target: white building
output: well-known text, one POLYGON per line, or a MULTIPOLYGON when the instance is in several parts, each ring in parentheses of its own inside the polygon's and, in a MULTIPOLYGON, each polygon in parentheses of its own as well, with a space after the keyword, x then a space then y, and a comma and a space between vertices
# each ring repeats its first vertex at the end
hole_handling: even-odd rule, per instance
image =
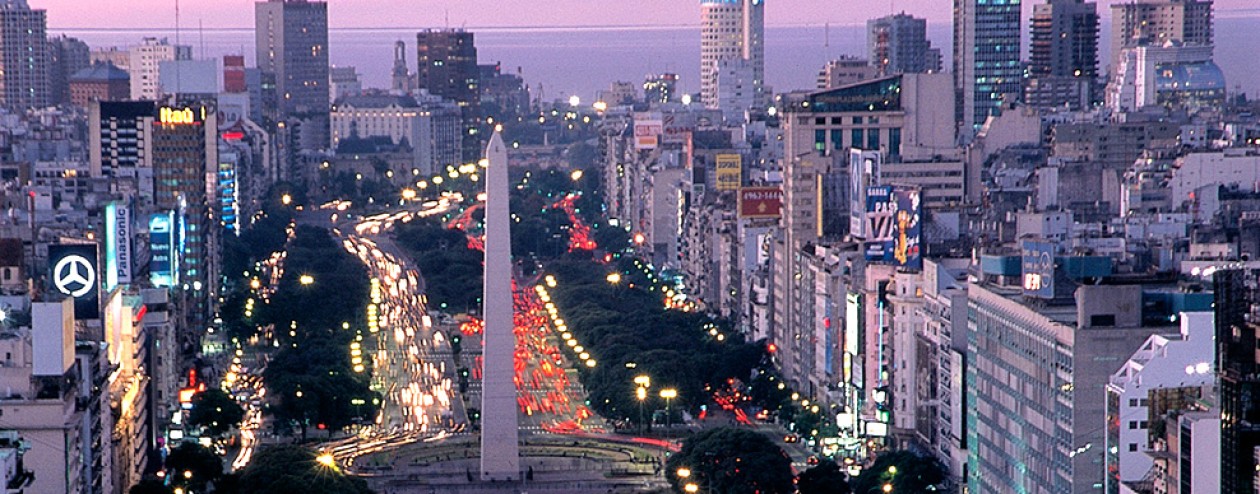
POLYGON ((331 114, 331 144, 333 149, 337 149, 343 140, 354 138, 387 137, 395 144, 406 144, 413 149, 413 167, 421 174, 430 175, 450 165, 458 165, 460 158, 460 110, 456 105, 443 101, 439 98, 428 98, 422 103, 409 96, 385 95, 372 96, 364 95, 346 97, 338 101, 331 114))
MULTIPOLYGON (((1108 472, 1117 471, 1108 481, 1131 482, 1142 480, 1154 465, 1151 440, 1152 397, 1161 395, 1158 390, 1174 390, 1178 388, 1199 388, 1212 385, 1215 379, 1214 365, 1215 355, 1214 343, 1215 315, 1211 312, 1189 312, 1180 314, 1181 323, 1179 335, 1152 335, 1110 379, 1107 388, 1109 428, 1106 447, 1108 472)), ((1168 410, 1157 410, 1157 415, 1161 416, 1168 410)), ((1211 492, 1195 488, 1194 492, 1211 492)), ((1196 453, 1204 450, 1194 448, 1196 453)))
POLYGON ((144 38, 141 44, 130 48, 128 69, 131 79, 130 84, 132 100, 157 100, 161 95, 160 72, 160 64, 165 61, 184 60, 191 59, 191 46, 180 46, 170 45, 166 38, 144 38))
POLYGON ((701 101, 706 108, 720 109, 719 82, 720 64, 723 60, 738 59, 746 60, 751 68, 752 92, 759 96, 763 94, 764 74, 764 0, 701 0, 701 101))
POLYGON ((1256 190, 1260 185, 1260 154, 1248 149, 1232 149, 1220 152, 1202 153, 1192 153, 1179 158, 1169 185, 1172 193, 1172 205, 1175 210, 1184 205, 1190 206, 1199 218, 1209 218, 1215 213, 1215 206, 1207 203, 1195 193, 1206 187, 1215 187, 1221 185, 1236 185, 1245 190, 1256 190))

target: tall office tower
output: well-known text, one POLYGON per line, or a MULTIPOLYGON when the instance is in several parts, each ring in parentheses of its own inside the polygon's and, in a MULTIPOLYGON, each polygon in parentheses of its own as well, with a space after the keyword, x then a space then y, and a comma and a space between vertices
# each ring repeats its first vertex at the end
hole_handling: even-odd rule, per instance
POLYGON ((208 194, 217 189, 208 183, 218 169, 218 147, 217 114, 214 109, 200 105, 157 108, 157 118, 150 126, 149 158, 152 167, 154 204, 157 209, 174 212, 184 231, 184 249, 179 267, 184 296, 188 298, 188 327, 195 332, 205 327, 210 305, 210 294, 215 293, 217 228, 211 228, 219 218, 212 218, 210 204, 216 199, 208 194))
POLYGON ((1022 91, 1023 68, 1020 59, 1021 0, 994 2, 987 0, 954 0, 954 70, 957 120, 960 126, 960 136, 969 137, 991 116, 1000 113, 1003 98, 1009 95, 1018 96, 1022 91))
POLYGON ((879 70, 879 75, 890 75, 900 73, 938 72, 942 70, 940 49, 932 47, 927 37, 927 21, 903 13, 867 20, 869 63, 879 70))
POLYGON ((1117 2, 1112 5, 1111 61, 1110 67, 1114 70, 1123 49, 1141 46, 1161 46, 1170 40, 1189 45, 1213 45, 1212 0, 1132 0, 1128 2, 1117 2))
POLYGON ((1101 98, 1097 81, 1098 71, 1098 59, 1097 52, 1099 17, 1096 11, 1096 4, 1082 0, 1048 0, 1035 6, 1031 26, 1031 58, 1029 70, 1029 81, 1025 91, 1025 101, 1033 106, 1048 107, 1068 106, 1073 109, 1086 108, 1101 98))
POLYGON ((0 5, 0 87, 0 95, 3 99, 3 105, 11 109, 22 110, 47 106, 51 100, 48 76, 48 41, 46 37, 46 11, 41 9, 32 10, 25 0, 1 0, 0 5))
POLYGON ((90 49, 87 44, 79 39, 62 36, 49 38, 48 42, 49 54, 48 62, 49 66, 48 72, 50 92, 50 105, 69 104, 71 99, 70 90, 70 77, 91 65, 90 54, 90 49))
POLYGON ((162 62, 181 60, 191 60, 192 51, 191 46, 183 45, 171 45, 167 39, 148 37, 143 39, 140 45, 132 47, 129 51, 129 61, 127 68, 131 78, 131 99, 155 101, 162 96, 160 80, 160 66, 162 62))
POLYGON ((89 169, 92 177, 111 177, 115 191, 127 197, 139 196, 150 204, 153 196, 152 168, 150 160, 152 144, 150 130, 157 113, 154 103, 150 101, 94 101, 89 105, 89 169))
POLYGON ((406 58, 406 43, 400 40, 395 43, 394 52, 394 63, 392 71, 391 84, 391 91, 397 94, 408 94, 411 90, 411 78, 408 69, 406 58))
POLYGON ((431 94, 452 100, 460 106, 464 123, 462 154, 465 161, 476 162, 482 154, 480 115, 480 70, 478 65, 474 34, 463 30, 445 29, 420 31, 417 35, 417 88, 426 90, 431 94))
POLYGON ((1260 279, 1260 271, 1250 266, 1245 268, 1217 271, 1213 277, 1215 302, 1216 346, 1215 366, 1218 376, 1221 425, 1220 447, 1221 451, 1220 494, 1256 493, 1254 479, 1257 450, 1260 446, 1260 429, 1255 425, 1260 414, 1260 379, 1256 376, 1260 367, 1260 355, 1253 348, 1258 335, 1257 310, 1260 294, 1257 283, 1260 279))
POLYGON ((507 150, 500 134, 496 131, 491 138, 485 153, 487 202, 485 215, 486 231, 483 301, 485 318, 484 345, 484 372, 482 399, 483 410, 480 476, 483 481, 519 480, 521 476, 518 438, 519 432, 516 402, 517 390, 512 377, 516 339, 513 328, 512 267, 510 233, 509 186, 507 150))
POLYGON ((269 0, 255 3, 256 64, 259 69, 274 76, 276 102, 272 117, 276 122, 302 121, 303 132, 316 132, 306 144, 327 143, 329 109, 330 111, 327 3, 320 1, 298 0, 269 0))
POLYGON ((701 0, 701 101, 707 108, 716 109, 720 108, 719 79, 722 61, 741 59, 747 61, 752 81, 752 90, 759 104, 764 97, 764 0, 701 0))
POLYGON ((667 103, 675 100, 679 97, 677 94, 677 85, 679 78, 678 74, 670 73, 664 73, 657 75, 650 75, 646 77, 643 86, 645 97, 645 101, 650 104, 655 103, 667 103))

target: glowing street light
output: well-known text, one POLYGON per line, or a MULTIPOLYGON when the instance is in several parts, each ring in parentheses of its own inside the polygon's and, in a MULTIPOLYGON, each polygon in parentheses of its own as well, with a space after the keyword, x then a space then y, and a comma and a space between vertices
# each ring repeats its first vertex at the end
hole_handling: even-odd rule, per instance
POLYGON ((620 273, 614 272, 607 275, 606 280, 611 284, 616 285, 620 283, 622 278, 620 273))
POLYGON ((691 474, 691 470, 686 467, 679 467, 677 470, 677 476, 680 478, 689 478, 691 474))
POLYGON ((580 170, 574 170, 570 175, 571 180, 576 182, 577 181, 578 181, 583 177, 584 173, 583 171, 579 169, 580 170))
POLYGON ((327 452, 324 452, 319 455, 315 459, 318 464, 326 468, 334 469, 334 471, 337 467, 335 459, 331 453, 327 452))
POLYGON ((699 486, 694 483, 687 483, 684 487, 684 492, 689 493, 697 493, 699 490, 699 486))
POLYGON ((403 189, 401 193, 401 197, 405 200, 413 200, 418 196, 415 190, 408 188, 407 189, 403 189))
POLYGON ((671 400, 677 397, 677 390, 673 388, 664 388, 659 393, 660 397, 666 400, 666 406, 667 428, 669 428, 672 424, 672 413, 671 400))
POLYGON ((314 278, 310 275, 305 274, 300 276, 299 281, 300 285, 308 286, 314 283, 314 278))
POLYGON ((293 199, 291 195, 287 193, 282 195, 281 200, 282 204, 287 206, 291 204, 293 199))

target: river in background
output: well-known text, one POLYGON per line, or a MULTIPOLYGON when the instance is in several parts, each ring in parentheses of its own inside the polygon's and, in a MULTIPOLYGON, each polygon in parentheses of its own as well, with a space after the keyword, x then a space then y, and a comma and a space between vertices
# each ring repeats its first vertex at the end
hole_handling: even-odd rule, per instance
MULTIPOLYGON (((699 29, 695 26, 661 27, 529 28, 488 28, 475 30, 480 63, 502 62, 503 71, 519 71, 535 92, 541 83, 546 100, 559 99, 575 93, 588 102, 612 81, 640 82, 649 73, 674 72, 680 74, 684 91, 699 91, 699 29)), ((772 26, 767 28, 766 47, 767 82, 777 91, 814 88, 817 73, 827 60, 843 55, 865 56, 866 43, 864 26, 772 26)), ((419 29, 330 29, 330 62, 336 66, 355 66, 365 87, 388 87, 393 63, 393 44, 399 40, 407 42, 410 69, 415 70, 415 32, 419 29)), ((1254 54, 1260 52, 1260 17, 1235 17, 1216 19, 1216 60, 1225 72, 1231 90, 1237 87, 1254 96, 1260 96, 1260 64, 1254 63, 1254 54)), ((244 54, 248 65, 254 65, 254 30, 243 29, 185 30, 179 34, 179 43, 193 46, 196 58, 244 54)), ((175 43, 176 33, 163 30, 52 30, 49 34, 64 34, 81 39, 94 48, 114 46, 123 47, 137 43, 144 37, 165 37, 175 43)), ((951 48, 951 33, 949 24, 930 24, 929 33, 933 46, 941 48, 948 71, 951 48)), ((1106 66, 1109 28, 1105 23, 1100 31, 1100 58, 1106 66)))

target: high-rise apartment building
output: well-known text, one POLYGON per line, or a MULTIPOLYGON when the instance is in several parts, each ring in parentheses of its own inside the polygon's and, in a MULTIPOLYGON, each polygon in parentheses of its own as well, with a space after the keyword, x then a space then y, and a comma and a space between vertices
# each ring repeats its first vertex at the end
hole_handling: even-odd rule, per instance
POLYGON ((1030 105, 1045 107, 1067 106, 1074 109, 1085 108, 1099 99, 1097 46, 1099 19, 1096 10, 1096 4, 1082 0, 1050 0, 1035 6, 1031 26, 1031 54, 1029 70, 1030 79, 1025 92, 1025 99, 1030 105))
POLYGON ((31 9, 25 0, 3 0, 0 4, 0 87, 0 93, 5 107, 22 110, 47 106, 50 101, 50 89, 48 77, 48 41, 46 37, 46 11, 41 9, 31 9))
POLYGON ((143 39, 141 44, 130 49, 129 54, 129 62, 126 69, 129 73, 131 78, 131 99, 155 101, 162 97, 162 90, 160 78, 160 67, 163 62, 182 60, 191 60, 192 51, 190 46, 182 45, 171 45, 168 40, 149 37, 143 39))
POLYGON ((751 91, 757 104, 764 96, 764 0, 701 0, 701 101, 706 108, 720 109, 721 98, 719 84, 723 61, 741 59, 746 61, 751 77, 751 91))
POLYGON ((1260 413, 1260 404, 1256 390, 1260 388, 1257 372, 1260 367, 1260 353, 1256 352, 1253 343, 1259 334, 1256 316, 1260 291, 1257 284, 1260 279, 1260 270, 1253 265, 1235 269, 1217 271, 1213 277, 1215 302, 1216 346, 1215 364, 1220 406, 1220 494, 1257 493, 1255 484, 1257 453, 1260 448, 1260 432, 1255 424, 1255 419, 1260 413))
POLYGON ((1126 2, 1116 2, 1111 7, 1111 66, 1114 70, 1123 49, 1139 46, 1161 46, 1170 41, 1196 45, 1213 45, 1212 0, 1135 0, 1126 2))
POLYGON ((979 129, 988 117, 1000 113, 1004 96, 1021 94, 1022 90, 1023 67, 1020 58, 1021 0, 994 2, 987 0, 954 0, 954 70, 957 120, 961 126, 960 131, 964 136, 969 136, 979 129))
POLYGON ((474 33, 462 30, 445 29, 420 31, 417 35, 417 88, 451 100, 460 106, 464 122, 462 156, 465 162, 476 162, 483 151, 481 144, 480 107, 480 70, 478 65, 474 33))
POLYGON ((275 90, 275 114, 270 116, 278 121, 310 120, 302 124, 305 131, 322 129, 322 142, 327 143, 328 114, 330 107, 328 84, 329 78, 327 4, 321 1, 295 0, 269 0, 255 3, 256 64, 259 69, 274 76, 275 90))
POLYGON ((940 49, 932 47, 927 37, 927 20, 914 17, 903 12, 867 21, 868 54, 870 64, 878 69, 880 75, 890 75, 900 73, 938 72, 942 70, 940 49))

